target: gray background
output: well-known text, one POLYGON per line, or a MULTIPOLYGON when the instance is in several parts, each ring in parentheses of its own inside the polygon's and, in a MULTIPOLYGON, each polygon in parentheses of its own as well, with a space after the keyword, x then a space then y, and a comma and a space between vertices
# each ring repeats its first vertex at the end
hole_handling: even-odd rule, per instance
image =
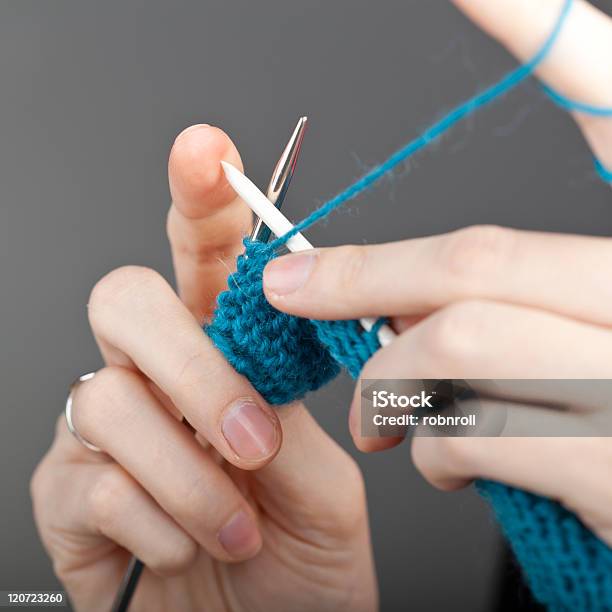
MULTIPOLYGON (((42 2, 0 2, 0 270, 0 331, 1 439, 0 588, 56 588, 50 564, 39 543, 32 524, 28 493, 29 474, 50 442, 54 420, 62 408, 68 384, 77 374, 99 367, 100 360, 88 329, 85 306, 90 288, 106 271, 126 263, 148 265, 172 277, 164 226, 168 202, 166 158, 175 134, 191 123, 208 122, 224 127, 238 145, 250 176, 263 185, 299 114, 308 114, 311 123, 298 171, 285 210, 295 221, 418 132, 441 113, 515 65, 512 59, 470 24, 447 1, 306 1, 42 2)), ((611 190, 595 178, 588 150, 570 120, 544 98, 532 82, 457 129, 376 190, 308 233, 315 245, 384 241, 441 232, 475 223, 494 223, 526 228, 608 235, 612 231, 611 190)), ((496 572, 498 535, 487 510, 471 491, 445 495, 430 489, 412 469, 407 444, 384 454, 358 457, 368 483, 374 543, 385 610, 488 610, 496 572)), ((341 379, 308 402, 324 426, 350 450, 345 421, 352 383, 341 379)))

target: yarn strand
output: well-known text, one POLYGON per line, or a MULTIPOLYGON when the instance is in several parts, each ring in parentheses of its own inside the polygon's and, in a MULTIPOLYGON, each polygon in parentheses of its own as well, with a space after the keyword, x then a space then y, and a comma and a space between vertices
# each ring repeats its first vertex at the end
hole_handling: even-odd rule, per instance
POLYGON ((537 68, 546 58, 555 44, 573 5, 573 0, 566 0, 555 25, 544 44, 531 60, 511 71, 496 83, 455 108, 416 138, 394 153, 385 161, 368 172, 361 178, 341 192, 295 226, 288 232, 270 243, 269 247, 273 250, 285 244, 291 237, 313 225, 347 202, 353 199, 371 187, 400 164, 431 144, 463 119, 508 93, 532 75, 537 68))
POLYGON ((572 100, 562 95, 547 85, 543 85, 542 87, 549 97, 561 108, 568 111, 574 111, 579 112, 593 116, 606 117, 612 117, 612 108, 608 108, 589 104, 572 100))
MULTIPOLYGON (((335 210, 372 187, 382 178, 393 170, 400 164, 430 145, 462 120, 507 94, 528 79, 548 56, 554 46, 573 7, 573 0, 566 0, 552 31, 539 51, 526 63, 511 71, 491 86, 455 108, 413 140, 395 152, 385 161, 375 167, 297 224, 288 232, 269 243, 268 248, 273 251, 282 246, 293 236, 305 230, 329 215, 335 210)), ((601 107, 571 100, 544 84, 543 89, 552 100, 563 109, 577 111, 595 116, 612 117, 612 108, 601 107)), ((603 180, 612 182, 612 171, 607 169, 600 160, 595 159, 595 168, 603 180)))
POLYGON ((595 158, 594 162, 596 170, 600 177, 606 182, 612 182, 612 169, 607 169, 599 159, 595 158))

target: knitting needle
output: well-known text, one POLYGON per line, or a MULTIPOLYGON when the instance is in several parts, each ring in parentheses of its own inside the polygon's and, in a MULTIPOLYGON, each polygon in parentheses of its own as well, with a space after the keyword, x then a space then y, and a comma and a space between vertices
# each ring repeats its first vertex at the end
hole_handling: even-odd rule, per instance
MULTIPOLYGON (((283 202, 293 175, 306 129, 307 118, 301 116, 288 142, 275 167, 266 193, 270 202, 280 208, 283 202)), ((133 556, 123 577, 122 582, 114 600, 111 612, 125 612, 128 608, 144 567, 140 560, 133 556)), ((255 223, 250 239, 267 242, 271 233, 267 225, 259 218, 255 223)), ((192 429, 187 422, 183 420, 186 426, 192 429)))
MULTIPOLYGON (((289 187, 295 168, 302 144, 306 128, 307 121, 307 117, 301 117, 298 121, 296 126, 292 134, 275 167, 266 192, 266 198, 280 210, 289 187)), ((257 218, 251 236, 251 240, 256 240, 264 243, 268 241, 271 233, 269 227, 265 224, 261 218, 257 218)))
MULTIPOLYGON (((281 236, 292 230, 294 226, 266 197, 253 182, 235 167, 227 162, 221 161, 226 178, 232 187, 240 197, 263 222, 270 228, 271 232, 277 236, 281 236)), ((301 233, 297 233, 287 241, 287 246, 290 251, 295 252, 310 250, 314 247, 301 233)), ((381 346, 387 346, 396 336, 395 332, 386 323, 378 331, 378 336, 381 346)), ((366 331, 370 330, 376 322, 376 318, 367 317, 359 320, 366 331)))
MULTIPOLYGON (((221 162, 226 178, 235 191, 241 198, 275 235, 279 236, 291 230, 293 226, 280 210, 273 205, 266 197, 248 178, 232 165, 225 161, 221 162)), ((299 233, 288 240, 287 247, 293 252, 305 250, 314 248, 303 235, 299 233)))

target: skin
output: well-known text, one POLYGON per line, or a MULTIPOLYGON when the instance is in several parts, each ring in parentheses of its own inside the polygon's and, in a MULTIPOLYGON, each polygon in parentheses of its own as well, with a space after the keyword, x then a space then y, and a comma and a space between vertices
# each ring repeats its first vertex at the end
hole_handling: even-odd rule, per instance
POLYGON ((377 588, 372 558, 363 480, 356 464, 318 425, 300 402, 273 411, 244 378, 236 373, 202 332, 201 323, 208 317, 253 221, 247 207, 233 195, 221 172, 220 159, 241 165, 239 154, 228 137, 218 128, 202 125, 186 129, 175 141, 169 159, 169 179, 173 202, 168 217, 168 230, 179 292, 178 296, 162 277, 150 269, 129 266, 112 271, 94 286, 88 305, 90 323, 106 365, 74 392, 73 420, 80 434, 105 452, 99 454, 86 449, 68 432, 63 415, 58 419, 55 440, 33 475, 31 486, 35 519, 43 542, 76 610, 107 611, 132 553, 146 564, 130 611, 197 610, 267 612, 271 610, 376 610, 377 588), (180 421, 183 416, 195 432, 180 421))
MULTIPOLYGON (((612 347, 612 292, 608 278, 612 265, 612 244, 609 239, 518 231, 497 227, 470 227, 444 235, 373 246, 345 246, 285 256, 269 263, 264 272, 265 297, 278 309, 296 315, 318 319, 342 319, 389 315, 400 336, 389 346, 380 350, 366 365, 361 375, 366 379, 389 378, 610 378, 612 347)), ((425 479, 443 491, 467 486, 476 477, 490 478, 556 499, 579 516, 602 539, 612 545, 612 490, 608 484, 612 463, 612 439, 606 438, 462 438, 416 437, 412 445, 412 458, 425 479)), ((612 108, 612 20, 586 2, 576 1, 559 41, 539 71, 539 76, 562 94, 590 103, 612 108)), ((455 4, 524 61, 537 50, 560 12, 561 0, 456 0, 455 4)), ((612 168, 612 119, 573 114, 596 156, 612 168)), ((401 438, 374 439, 360 437, 359 398, 356 392, 348 422, 357 447, 367 452, 386 449, 401 442, 401 438)))
MULTIPOLYGON (((106 364, 94 379, 80 386, 74 396, 74 421, 82 436, 106 451, 99 455, 84 448, 68 433, 62 416, 58 421, 54 443, 33 474, 31 486, 37 528, 76 610, 107 610, 131 553, 147 564, 132 610, 301 610, 375 610, 378 603, 370 546, 363 482, 355 463, 319 428, 301 403, 272 411, 250 385, 227 365, 200 330, 241 249, 240 238, 250 230, 250 215, 225 182, 218 163, 222 159, 241 167, 238 151, 221 130, 203 125, 190 127, 177 138, 170 157, 169 178, 173 202, 167 221, 179 295, 154 271, 133 266, 113 271, 95 286, 89 302, 90 323, 106 364), (267 434, 251 443, 235 418, 236 402, 247 397, 267 422, 267 434), (225 435, 232 429, 246 453, 237 452, 225 435), (182 416, 192 425, 195 435, 179 421, 182 416)), ((444 377, 607 376, 606 357, 612 349, 606 272, 612 252, 605 239, 530 234, 496 228, 471 228, 453 234, 386 245, 319 250, 305 262, 301 255, 278 259, 265 270, 266 296, 276 308, 305 316, 329 319, 391 314, 400 339, 368 362, 363 376, 444 377), (513 329, 520 329, 532 339, 529 354, 513 329), (589 346, 588 354, 568 355, 567 345, 589 346)), ((438 488, 455 489, 482 475, 558 498, 612 542, 611 494, 604 487, 612 462, 612 447, 606 439, 514 440, 418 438, 413 446, 413 458, 424 476, 438 488)), ((610 65, 600 59, 612 57, 611 22, 585 2, 578 1, 553 55, 540 67, 539 76, 564 93, 587 102, 612 105, 610 65)), ((536 50, 558 14, 561 0, 455 0, 458 7, 523 60, 536 50)), ((576 120, 599 158, 612 168, 612 122, 576 115, 576 120)), ((357 411, 351 410, 350 427, 357 446, 367 451, 387 448, 402 440, 360 439, 357 411)))

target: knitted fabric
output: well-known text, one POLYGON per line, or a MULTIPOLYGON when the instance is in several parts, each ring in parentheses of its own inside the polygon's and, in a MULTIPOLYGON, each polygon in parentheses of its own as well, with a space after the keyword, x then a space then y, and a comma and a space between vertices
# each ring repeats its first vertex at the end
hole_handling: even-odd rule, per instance
POLYGON ((537 600, 556 612, 602 612, 612 610, 612 549, 586 528, 576 516, 558 504, 546 498, 494 482, 482 480, 476 483, 476 488, 484 498, 490 502, 505 535, 510 543, 537 600))
POLYGON ((353 377, 357 377, 363 365, 379 348, 377 332, 382 320, 367 333, 357 321, 318 321, 290 316, 273 308, 263 295, 262 280, 263 268, 276 254, 264 244, 245 239, 245 253, 238 258, 237 269, 228 279, 229 290, 220 294, 214 320, 204 329, 235 369, 248 378, 261 395, 272 405, 284 404, 303 397, 308 391, 314 391, 335 377, 340 371, 339 364, 344 365, 353 377))
POLYGON ((206 332, 236 370, 248 378, 263 397, 271 404, 283 404, 302 397, 309 391, 314 391, 335 377, 339 371, 339 366, 330 353, 319 341, 314 323, 306 319, 290 316, 274 309, 265 298, 262 288, 262 274, 264 266, 275 255, 265 245, 245 239, 246 252, 238 258, 237 269, 228 279, 229 290, 219 295, 216 315, 211 325, 206 327, 206 332))
MULTIPOLYGON (((290 237, 310 226, 373 185, 402 162, 429 145, 461 120, 499 98, 528 78, 549 53, 572 6, 572 0, 566 0, 554 29, 542 48, 531 61, 511 72, 493 86, 457 107, 422 134, 295 226, 292 231, 267 244, 245 240, 245 253, 238 258, 237 271, 228 278, 229 289, 220 295, 214 318, 204 329, 214 343, 238 372, 246 376, 263 397, 273 404, 284 404, 315 390, 333 378, 342 366, 357 378, 363 366, 379 347, 376 331, 382 320, 369 332, 364 331, 358 321, 316 321, 289 316, 274 309, 266 300, 262 288, 262 270, 290 237)), ((553 611, 612 611, 612 550, 584 526, 579 519, 554 501, 494 482, 481 481, 476 484, 479 491, 490 503, 537 599, 553 611)), ((551 90, 546 90, 550 97, 563 108, 603 116, 612 116, 612 109, 601 109, 570 100, 551 90)), ((596 159, 596 169, 604 180, 612 181, 612 172, 596 159)))

